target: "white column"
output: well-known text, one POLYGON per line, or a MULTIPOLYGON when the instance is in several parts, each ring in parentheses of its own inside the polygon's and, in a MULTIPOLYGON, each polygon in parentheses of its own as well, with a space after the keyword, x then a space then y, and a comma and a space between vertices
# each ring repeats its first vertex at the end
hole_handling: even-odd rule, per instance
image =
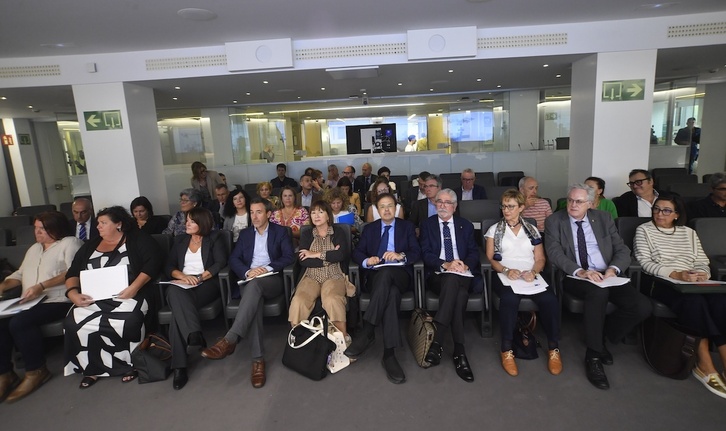
POLYGON ((510 92, 509 133, 510 138, 509 143, 509 151, 528 151, 533 149, 539 149, 538 144, 538 117, 537 106, 539 102, 539 90, 529 90, 527 91, 514 91, 510 92))
POLYGON ((96 210, 113 205, 120 205, 127 209, 131 200, 140 195, 146 196, 162 214, 169 207, 157 124, 155 103, 152 89, 128 83, 102 84, 74 85, 73 90, 88 171, 91 192, 96 210), (122 128, 109 130, 93 130, 84 117, 84 112, 95 111, 115 111, 121 111, 122 128))
POLYGON ((726 170, 726 120, 726 83, 706 85, 703 111, 703 115, 699 122, 702 128, 700 148, 697 171, 700 179, 705 174, 717 172, 722 172, 726 170))
POLYGON ((636 168, 648 169, 649 141, 657 50, 599 53, 573 63, 570 152, 568 183, 582 182, 590 175, 601 177, 607 182, 607 197, 617 196, 628 190, 626 184, 629 171, 636 168), (613 101, 602 101, 603 81, 638 80, 644 78, 643 100, 613 101))
POLYGON ((212 155, 207 157, 207 165, 208 169, 216 170, 224 173, 224 166, 234 166, 232 147, 231 126, 228 108, 207 108, 201 110, 202 122, 202 130, 206 153, 212 155))

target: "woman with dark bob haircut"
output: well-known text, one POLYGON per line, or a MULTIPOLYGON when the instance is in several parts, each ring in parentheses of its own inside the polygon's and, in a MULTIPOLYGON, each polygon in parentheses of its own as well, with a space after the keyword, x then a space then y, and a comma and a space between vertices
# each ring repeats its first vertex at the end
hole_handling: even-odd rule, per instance
POLYGON ((158 274, 162 263, 159 258, 161 254, 156 242, 146 233, 138 229, 136 223, 123 207, 114 206, 100 210, 97 217, 99 236, 87 241, 76 254, 66 276, 66 295, 75 305, 64 321, 65 339, 65 375, 83 373, 80 389, 85 389, 95 384, 99 377, 122 376, 122 382, 130 382, 138 376, 131 363, 131 353, 142 340, 145 334, 145 319, 153 289, 148 287, 158 274), (112 298, 96 300, 84 291, 80 281, 80 271, 96 269, 121 265, 127 268, 129 285, 112 298))
POLYGON ((145 196, 139 196, 131 201, 130 208, 130 212, 136 221, 138 228, 149 234, 160 234, 166 226, 164 219, 154 215, 152 204, 150 202, 145 196))
POLYGON ((165 276, 179 285, 170 285, 167 291, 167 300, 172 311, 172 321, 169 328, 169 334, 172 351, 171 367, 174 371, 173 388, 177 390, 182 389, 187 381, 187 346, 205 348, 207 344, 202 334, 198 309, 220 297, 218 273, 228 263, 229 245, 225 244, 225 236, 219 231, 212 231, 214 220, 210 211, 203 208, 194 208, 187 213, 186 234, 176 236, 166 264, 165 276))
POLYGON ((251 226, 250 211, 250 196, 242 189, 235 189, 230 192, 225 205, 223 213, 224 221, 221 229, 231 231, 233 235, 233 244, 236 244, 241 230, 251 226))
POLYGON ((0 283, 0 293, 20 287, 21 302, 27 302, 44 295, 45 301, 29 309, 7 318, 0 319, 0 400, 10 393, 7 399, 11 403, 29 394, 51 378, 44 356, 43 337, 40 329, 42 325, 62 319, 71 307, 71 303, 64 295, 63 281, 76 253, 84 242, 70 235, 68 222, 64 214, 56 211, 37 214, 34 223, 36 242, 26 252, 20 268, 0 283), (14 347, 21 353, 25 364, 25 376, 18 386, 19 378, 13 369, 12 352, 14 347))
POLYGON ((725 369, 726 367, 726 294, 710 294, 682 293, 674 288, 670 280, 695 283, 702 282, 710 278, 709 260, 695 231, 685 226, 686 214, 682 200, 678 197, 661 194, 652 205, 652 220, 638 226, 634 240, 634 256, 641 265, 644 273, 641 282, 641 288, 644 294, 652 297, 668 306, 677 316, 678 322, 702 337, 697 350, 697 362, 692 372, 695 378, 711 392, 726 399, 726 375, 719 374, 713 362, 708 343, 713 342, 717 348, 725 369))

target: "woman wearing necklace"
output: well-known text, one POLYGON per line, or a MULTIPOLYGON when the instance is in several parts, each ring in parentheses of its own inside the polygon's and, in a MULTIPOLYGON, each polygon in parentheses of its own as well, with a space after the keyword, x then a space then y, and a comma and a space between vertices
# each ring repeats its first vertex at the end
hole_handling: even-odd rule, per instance
POLYGON ((64 321, 65 343, 65 375, 83 373, 80 388, 85 389, 96 383, 99 377, 121 376, 124 383, 134 380, 138 375, 131 365, 131 353, 142 341, 146 331, 145 322, 152 290, 148 286, 156 277, 161 266, 159 257, 161 253, 156 242, 150 235, 138 229, 135 220, 119 205, 98 211, 97 217, 99 236, 88 241, 80 248, 66 274, 66 297, 75 304, 64 321), (83 290, 80 280, 80 271, 123 265, 128 271, 129 285, 112 298, 96 300, 83 290))
POLYGON ((237 241, 241 230, 251 226, 251 222, 249 208, 250 197, 244 190, 236 189, 229 193, 224 209, 224 220, 222 229, 233 232, 233 246, 237 241))
MULTIPOLYGON (((526 199, 523 194, 513 188, 504 192, 501 198, 501 208, 504 215, 503 219, 490 227, 486 234, 486 253, 494 271, 503 274, 510 280, 523 280, 527 282, 534 282, 535 278, 544 268, 545 258, 541 237, 536 226, 529 223, 522 218, 520 214, 524 211, 526 199)), ((504 370, 511 376, 518 375, 513 348, 513 341, 520 300, 525 295, 515 294, 510 286, 505 286, 497 275, 492 280, 492 285, 500 300, 499 314, 501 333, 501 360, 504 370)), ((558 375, 562 370, 562 364, 558 346, 560 335, 560 319, 559 302, 553 291, 549 290, 526 296, 534 301, 539 309, 538 313, 548 338, 548 369, 551 374, 558 375)))
POLYGON ((270 218, 270 222, 280 225, 290 227, 292 231, 293 242, 296 247, 300 236, 300 227, 310 223, 309 213, 304 207, 296 205, 296 193, 293 188, 286 186, 281 190, 281 207, 273 212, 270 218))
POLYGON ((186 234, 176 237, 167 261, 165 273, 168 278, 193 287, 185 288, 174 285, 168 286, 167 299, 172 312, 172 321, 169 327, 169 336, 172 349, 171 367, 174 371, 173 388, 177 390, 182 389, 187 382, 187 346, 203 348, 207 346, 202 333, 198 308, 207 304, 219 297, 220 293, 217 274, 227 264, 230 246, 225 244, 225 238, 216 231, 212 231, 214 220, 210 211, 203 208, 194 208, 187 213, 186 234))
POLYGON ((331 321, 344 335, 349 345, 350 341, 346 327, 346 289, 348 285, 347 271, 351 250, 349 250, 345 238, 346 233, 341 227, 333 226, 333 217, 332 210, 327 202, 320 200, 312 203, 310 212, 313 228, 302 234, 298 256, 300 264, 304 269, 304 273, 298 282, 290 304, 289 315, 289 321, 294 326, 303 320, 308 319, 318 297, 322 299, 322 306, 331 321))
POLYGON ((667 305, 678 317, 678 321, 702 337, 697 352, 697 362, 692 374, 711 392, 726 399, 726 375, 717 372, 708 348, 711 340, 717 346, 724 368, 726 368, 726 294, 710 294, 680 293, 671 287, 669 282, 660 278, 679 280, 687 282, 698 282, 708 280, 710 276, 709 260, 702 248, 700 241, 695 231, 685 226, 686 218, 685 207, 679 197, 660 195, 652 206, 652 221, 642 224, 637 228, 634 240, 634 256, 642 266, 644 274, 641 281, 642 292, 667 305))

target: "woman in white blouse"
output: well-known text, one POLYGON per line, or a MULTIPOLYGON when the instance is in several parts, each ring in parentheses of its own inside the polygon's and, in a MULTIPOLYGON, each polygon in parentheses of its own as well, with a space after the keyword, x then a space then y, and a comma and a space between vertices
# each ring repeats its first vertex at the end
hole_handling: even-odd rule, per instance
POLYGON ((64 214, 53 211, 38 214, 34 221, 36 243, 29 248, 19 269, 7 277, 0 285, 0 293, 22 285, 21 303, 31 301, 42 296, 46 296, 45 301, 8 318, 0 318, 0 401, 9 393, 8 402, 15 401, 29 394, 52 377, 46 365, 43 344, 43 337, 40 330, 41 326, 64 318, 72 304, 65 296, 65 275, 76 253, 83 243, 68 232, 68 222, 64 214), (25 376, 18 386, 19 378, 14 371, 11 359, 13 346, 21 353, 25 363, 25 376))
MULTIPOLYGON (((522 218, 526 200, 523 194, 513 188, 504 192, 501 198, 501 208, 504 216, 499 222, 492 225, 486 233, 486 253, 494 272, 503 274, 509 281, 520 280, 527 282, 533 282, 538 274, 544 269, 545 261, 542 239, 536 226, 529 223, 522 218)), ((563 370, 558 344, 560 336, 560 320, 559 301, 550 289, 535 294, 525 295, 514 293, 512 287, 504 285, 498 275, 492 278, 492 286, 500 299, 499 313, 501 333, 501 362, 504 369, 512 377, 518 375, 513 346, 513 340, 521 298, 526 296, 534 301, 539 309, 538 313, 548 338, 548 369, 551 374, 558 375, 563 370)))
POLYGON ((250 200, 248 195, 244 190, 236 189, 229 193, 224 210, 224 220, 222 229, 233 232, 233 244, 236 244, 241 230, 250 226, 251 224, 249 212, 249 204, 250 200))

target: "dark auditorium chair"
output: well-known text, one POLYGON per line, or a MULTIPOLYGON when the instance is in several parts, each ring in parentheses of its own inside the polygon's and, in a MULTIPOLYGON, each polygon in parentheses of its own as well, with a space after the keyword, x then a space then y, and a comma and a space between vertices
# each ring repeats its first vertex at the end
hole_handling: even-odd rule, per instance
POLYGON ((726 218, 718 217, 716 218, 697 218, 689 222, 691 226, 695 230, 701 242, 703 249, 710 261, 711 274, 711 278, 717 280, 726 280, 726 218))
POLYGON ((41 205, 25 206, 19 207, 15 210, 15 214, 20 215, 26 215, 34 218, 37 214, 48 211, 56 211, 56 206, 52 204, 47 204, 45 205, 41 205))
POLYGON ((35 226, 31 225, 29 226, 21 226, 16 229, 16 245, 33 245, 36 241, 34 231, 35 233, 35 226))
POLYGON ((475 184, 479 185, 486 188, 486 187, 495 186, 496 184, 493 172, 475 172, 475 184))
POLYGON ((485 187, 487 199, 499 201, 503 193, 508 190, 513 189, 518 190, 517 184, 513 186, 489 186, 485 187))
POLYGON ((502 186, 513 186, 516 188, 518 187, 518 183, 521 178, 525 176, 523 171, 503 171, 497 173, 497 185, 502 186))
POLYGON ((698 179, 697 175, 661 175, 655 184, 655 189, 663 191, 672 191, 671 188, 673 185, 684 184, 698 184, 698 179))
POLYGON ((17 228, 23 226, 31 226, 33 218, 27 215, 17 215, 19 216, 0 217, 0 229, 7 229, 10 233, 10 243, 15 244, 17 228))

